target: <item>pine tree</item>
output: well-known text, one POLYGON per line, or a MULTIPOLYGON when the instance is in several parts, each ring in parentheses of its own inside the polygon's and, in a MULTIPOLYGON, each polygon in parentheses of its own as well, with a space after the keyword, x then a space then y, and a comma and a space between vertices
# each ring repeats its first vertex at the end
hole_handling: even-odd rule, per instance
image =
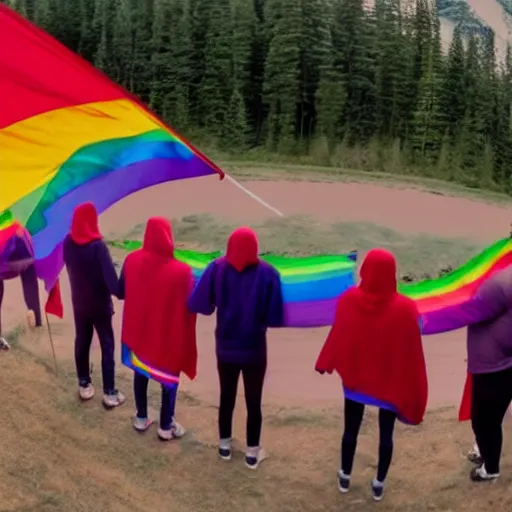
POLYGON ((347 102, 344 111, 344 136, 349 144, 366 143, 371 139, 375 131, 375 104, 376 100, 375 77, 375 31, 374 20, 364 9, 363 0, 340 0, 335 7, 334 20, 333 41, 338 61, 336 64, 342 75, 345 84, 347 95, 347 102))
POLYGON ((265 101, 268 106, 268 125, 267 144, 269 149, 281 151, 286 153, 294 150, 295 146, 297 108, 300 92, 299 75, 302 14, 301 6, 297 0, 269 0, 267 7, 267 17, 273 12, 275 16, 269 24, 267 28, 270 39, 268 55, 266 63, 264 89, 265 101))
POLYGON ((223 128, 234 85, 233 68, 233 23, 230 0, 216 0, 211 7, 209 25, 207 33, 207 43, 205 53, 205 69, 201 87, 202 110, 204 118, 204 125, 210 131, 220 134, 223 128))

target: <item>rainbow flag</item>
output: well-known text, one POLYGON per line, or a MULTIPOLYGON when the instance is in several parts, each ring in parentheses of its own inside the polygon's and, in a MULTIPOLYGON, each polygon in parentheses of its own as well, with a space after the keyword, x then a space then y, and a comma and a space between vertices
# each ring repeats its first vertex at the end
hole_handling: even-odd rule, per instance
MULTIPOLYGON (((316 256, 299 258, 271 255, 262 255, 262 259, 273 265, 280 272, 286 314, 285 327, 317 327, 331 325, 334 317, 336 302, 339 295, 355 284, 355 271, 357 251, 344 256, 336 255, 316 256)), ((399 292, 415 300, 422 318, 423 334, 428 334, 447 331, 461 324, 467 325, 471 320, 462 310, 463 304, 470 299, 481 284, 496 272, 505 268, 512 264, 512 239, 508 238, 497 242, 459 268, 440 278, 399 285, 399 292), (455 325, 448 324, 452 319, 455 325)), ((203 253, 185 250, 176 250, 176 258, 190 265, 197 280, 211 260, 221 256, 220 252, 203 253)), ((141 241, 125 241, 123 242, 109 242, 112 246, 132 251, 141 247, 141 241)))
POLYGON ((70 227, 73 208, 85 201, 92 201, 100 213, 125 196, 144 188, 167 181, 217 174, 224 176, 220 169, 147 109, 139 100, 111 81, 102 73, 6 6, 0 3, 0 96, 2 103, 0 110, 0 214, 5 214, 0 241, 9 238, 5 230, 17 222, 26 228, 32 237, 38 276, 45 281, 47 290, 52 288, 62 267, 62 242, 70 227))
MULTIPOLYGON (((357 251, 344 255, 326 255, 306 257, 292 257, 269 254, 260 255, 262 259, 275 267, 280 273, 283 297, 285 306, 285 326, 303 328, 330 325, 334 317, 337 299, 341 292, 354 285, 354 274, 357 257, 357 251)), ((188 264, 192 268, 195 280, 200 277, 210 262, 221 256, 221 252, 215 252, 203 253, 190 250, 175 249, 176 258, 188 264)), ((130 251, 136 250, 142 246, 140 241, 110 241, 110 246, 130 251)))

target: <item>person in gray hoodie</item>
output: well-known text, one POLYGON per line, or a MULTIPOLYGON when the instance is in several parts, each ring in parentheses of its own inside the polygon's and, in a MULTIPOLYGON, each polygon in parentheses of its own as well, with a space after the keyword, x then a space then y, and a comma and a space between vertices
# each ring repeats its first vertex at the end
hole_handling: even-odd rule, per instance
POLYGON ((500 473, 500 462, 503 438, 502 423, 512 399, 512 268, 509 267, 496 273, 481 284, 472 298, 458 308, 449 308, 422 316, 424 334, 434 334, 467 326, 467 369, 472 379, 471 412, 472 427, 481 457, 481 464, 472 470, 470 476, 473 481, 478 482, 494 480, 498 478, 500 473))

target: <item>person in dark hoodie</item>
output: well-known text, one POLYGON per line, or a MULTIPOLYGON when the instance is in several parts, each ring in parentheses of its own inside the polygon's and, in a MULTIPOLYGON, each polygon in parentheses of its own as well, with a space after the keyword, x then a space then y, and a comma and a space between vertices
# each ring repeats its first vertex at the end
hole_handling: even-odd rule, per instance
MULTIPOLYGON (((162 384, 160 419, 158 437, 164 441, 182 437, 186 430, 174 420, 179 377, 183 371, 192 381, 197 373, 196 316, 187 309, 187 300, 193 288, 193 275, 190 267, 174 258, 174 247, 170 222, 164 218, 155 217, 148 220, 142 248, 132 253, 126 258, 119 283, 119 298, 125 300, 123 315, 122 341, 144 364, 156 369, 159 375, 163 374, 177 377, 171 386, 162 384)), ((147 431, 152 424, 152 419, 148 417, 148 398, 147 393, 149 380, 147 376, 136 371, 134 375, 134 393, 137 413, 133 425, 134 429, 140 432, 147 431)))
POLYGON ((470 453, 470 457, 478 466, 472 469, 469 477, 476 482, 496 480, 500 474, 500 463, 503 439, 502 423, 512 399, 512 269, 509 267, 494 274, 480 286, 472 297, 458 308, 449 308, 423 315, 423 329, 425 333, 432 334, 467 327, 467 381, 464 395, 461 410, 465 401, 470 412, 465 419, 471 419, 476 442, 474 453, 470 453))
POLYGON ((111 296, 118 294, 118 277, 108 249, 99 230, 97 210, 92 203, 87 202, 78 206, 74 211, 70 234, 64 239, 63 255, 70 283, 76 335, 75 342, 75 359, 80 398, 85 401, 93 398, 95 392, 90 375, 90 351, 94 330, 96 330, 100 343, 102 355, 103 401, 104 406, 109 409, 122 405, 126 399, 115 387, 115 343, 112 322, 114 311, 111 296))
POLYGON ((279 327, 283 325, 283 301, 279 274, 273 267, 258 258, 258 241, 255 233, 247 227, 241 227, 234 231, 229 238, 226 255, 209 264, 188 301, 191 311, 209 316, 217 309, 217 325, 215 330, 217 363, 220 385, 220 403, 218 421, 220 443, 219 456, 225 460, 231 460, 232 423, 240 372, 243 378, 247 411, 247 423, 246 427, 247 443, 245 462, 250 469, 256 469, 265 456, 260 444, 262 421, 261 403, 263 387, 267 364, 267 346, 266 335, 268 327, 279 327))
POLYGON ((338 487, 343 494, 349 491, 357 440, 366 405, 379 407, 379 457, 377 473, 371 484, 373 499, 379 502, 383 496, 385 480, 392 460, 394 427, 396 419, 408 424, 417 425, 423 421, 428 397, 428 384, 417 309, 413 301, 397 292, 395 257, 389 252, 382 249, 373 249, 367 254, 360 271, 361 283, 341 295, 338 301, 333 325, 316 363, 315 369, 320 373, 337 371, 342 380, 345 397, 344 417, 345 425, 341 448, 341 467, 338 477, 338 487))

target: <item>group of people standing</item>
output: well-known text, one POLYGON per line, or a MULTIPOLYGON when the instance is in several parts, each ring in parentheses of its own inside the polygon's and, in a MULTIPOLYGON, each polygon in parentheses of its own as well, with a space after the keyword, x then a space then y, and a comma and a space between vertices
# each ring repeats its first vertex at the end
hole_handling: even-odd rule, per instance
MULTIPOLYGON (((112 295, 124 301, 121 341, 146 364, 178 377, 183 373, 193 380, 197 373, 196 314, 217 315, 215 332, 217 363, 220 386, 220 404, 218 416, 219 456, 226 461, 231 459, 232 422, 240 373, 243 378, 247 411, 247 441, 245 464, 255 470, 265 455, 260 443, 262 424, 262 394, 267 364, 267 328, 283 326, 285 314, 279 274, 273 267, 259 259, 257 235, 248 228, 239 228, 230 235, 225 256, 211 262, 195 285, 191 268, 174 258, 174 246, 170 222, 163 218, 150 218, 147 224, 142 248, 127 256, 119 278, 98 226, 98 215, 92 203, 86 203, 75 209, 71 230, 64 243, 64 259, 69 275, 76 332, 75 356, 80 398, 88 401, 95 395, 90 373, 89 356, 94 328, 98 335, 102 351, 103 403, 108 409, 122 405, 127 399, 115 386, 115 369, 112 295)), ((428 383, 421 334, 428 317, 421 318, 414 302, 397 291, 396 262, 392 253, 382 249, 372 249, 366 256, 360 270, 360 282, 339 297, 332 327, 314 366, 320 374, 336 372, 341 376, 345 395, 344 424, 338 485, 342 494, 349 491, 358 436, 366 405, 378 407, 380 436, 377 473, 371 483, 373 500, 380 501, 393 454, 395 420, 412 425, 419 425, 424 419, 428 395, 428 383)), ((477 464, 470 474, 473 481, 488 481, 498 479, 502 442, 502 421, 512 397, 512 268, 499 272, 485 282, 465 307, 468 313, 478 311, 468 329, 467 347, 470 414, 478 452, 470 457, 477 464)), ((185 430, 175 419, 177 386, 163 386, 158 436, 165 441, 184 436, 185 430)), ((138 431, 147 431, 152 424, 147 407, 148 377, 135 371, 133 384, 136 412, 133 427, 138 431)), ((462 314, 459 327, 467 325, 462 314)), ((453 314, 448 310, 437 314, 453 314)))

